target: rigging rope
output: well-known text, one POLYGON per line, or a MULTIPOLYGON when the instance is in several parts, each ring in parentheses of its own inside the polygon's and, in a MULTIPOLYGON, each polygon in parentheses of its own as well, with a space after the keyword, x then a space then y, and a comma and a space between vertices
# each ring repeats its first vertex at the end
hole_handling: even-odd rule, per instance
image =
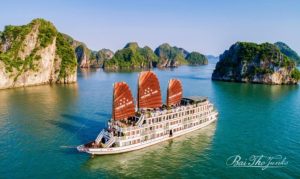
MULTIPOLYGON (((70 142, 70 141, 78 132, 82 130, 82 128, 86 126, 87 120, 84 121, 86 122, 82 123, 82 124, 78 130, 72 135, 70 136, 66 143, 70 142)), ((77 146, 66 145, 62 145, 62 146, 59 147, 61 148, 76 148, 77 146)))

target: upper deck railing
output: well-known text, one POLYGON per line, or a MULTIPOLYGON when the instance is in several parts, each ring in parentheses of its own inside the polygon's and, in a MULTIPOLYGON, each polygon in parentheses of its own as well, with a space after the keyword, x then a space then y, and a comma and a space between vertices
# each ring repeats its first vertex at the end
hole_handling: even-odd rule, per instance
MULTIPOLYGON (((179 112, 184 112, 197 107, 208 105, 208 107, 212 107, 213 105, 210 103, 206 101, 201 103, 191 105, 179 106, 175 108, 162 110, 157 110, 149 111, 144 113, 140 113, 139 120, 131 125, 129 125, 120 121, 116 121, 118 130, 122 132, 125 132, 137 129, 142 125, 146 126, 150 126, 147 124, 143 124, 143 122, 145 119, 145 118, 147 119, 155 117, 159 117, 165 115, 171 115, 175 114, 179 112)), ((188 114, 190 115, 194 115, 198 113, 192 113, 194 114, 188 114)), ((169 120, 172 121, 170 120, 175 119, 173 118, 169 120)), ((181 117, 183 117, 182 115, 181 117)))

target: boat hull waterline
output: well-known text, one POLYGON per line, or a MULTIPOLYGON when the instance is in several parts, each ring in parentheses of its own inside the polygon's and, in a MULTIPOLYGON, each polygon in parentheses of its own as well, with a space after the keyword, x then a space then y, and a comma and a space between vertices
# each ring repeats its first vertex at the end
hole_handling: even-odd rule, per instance
POLYGON ((177 133, 175 133, 171 136, 164 136, 157 138, 148 140, 140 143, 122 147, 102 148, 88 148, 83 145, 78 146, 77 149, 79 151, 88 153, 92 155, 102 155, 117 154, 129 152, 145 148, 146 147, 160 143, 183 135, 199 129, 203 128, 216 121, 218 113, 216 111, 215 113, 211 115, 214 115, 212 119, 205 122, 196 126, 180 131, 177 133))
POLYGON ((156 75, 151 71, 145 71, 140 74, 138 79, 137 108, 135 108, 134 99, 129 86, 124 82, 116 82, 113 86, 112 118, 107 122, 107 128, 103 129, 98 135, 95 140, 83 145, 78 146, 76 150, 94 155, 98 155, 115 154, 133 151, 171 139, 204 127, 213 122, 217 119, 218 113, 213 104, 205 97, 197 96, 183 97, 183 90, 181 81, 177 79, 170 79, 167 91, 167 103, 163 105, 159 81, 156 75))

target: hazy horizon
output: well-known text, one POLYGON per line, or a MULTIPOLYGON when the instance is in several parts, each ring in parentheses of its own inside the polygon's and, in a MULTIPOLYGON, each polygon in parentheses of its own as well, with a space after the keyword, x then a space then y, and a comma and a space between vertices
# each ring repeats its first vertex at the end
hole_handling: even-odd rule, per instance
POLYGON ((257 0, 236 2, 231 0, 215 2, 217 1, 196 1, 195 0, 185 1, 174 0, 169 2, 156 0, 152 1, 136 1, 132 0, 124 1, 119 0, 105 1, 68 1, 61 2, 57 0, 49 2, 41 2, 36 0, 22 1, 13 0, 8 2, 2 2, 2 9, 0 12, 0 31, 4 31, 4 26, 9 25, 21 25, 29 23, 33 18, 43 18, 54 23, 58 30, 73 37, 75 39, 85 43, 91 50, 98 50, 103 48, 107 48, 115 51, 124 47, 127 42, 136 42, 141 46, 148 46, 154 49, 163 43, 168 43, 173 46, 181 47, 189 51, 197 51, 207 55, 219 55, 237 41, 247 41, 259 43, 268 42, 273 43, 279 41, 285 42, 287 44, 298 53, 300 53, 300 25, 299 21, 300 17, 300 1, 286 0, 288 1, 274 0, 275 1, 267 0, 261 1, 257 0))

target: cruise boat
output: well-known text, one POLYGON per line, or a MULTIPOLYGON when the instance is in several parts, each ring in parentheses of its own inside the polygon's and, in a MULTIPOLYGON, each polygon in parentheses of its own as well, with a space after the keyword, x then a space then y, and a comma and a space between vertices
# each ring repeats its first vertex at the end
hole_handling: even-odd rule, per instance
POLYGON ((204 127, 212 123, 217 120, 218 113, 207 97, 193 96, 187 97, 183 97, 183 91, 181 82, 176 79, 171 79, 168 83, 166 104, 163 104, 162 99, 159 81, 156 75, 151 71, 147 71, 139 73, 137 96, 137 106, 135 106, 135 101, 128 85, 124 82, 120 82, 114 83, 113 90, 112 118, 108 121, 107 128, 103 129, 98 135, 95 140, 77 147, 78 151, 96 155, 116 154, 121 153, 128 152, 140 149, 177 137, 204 127))

